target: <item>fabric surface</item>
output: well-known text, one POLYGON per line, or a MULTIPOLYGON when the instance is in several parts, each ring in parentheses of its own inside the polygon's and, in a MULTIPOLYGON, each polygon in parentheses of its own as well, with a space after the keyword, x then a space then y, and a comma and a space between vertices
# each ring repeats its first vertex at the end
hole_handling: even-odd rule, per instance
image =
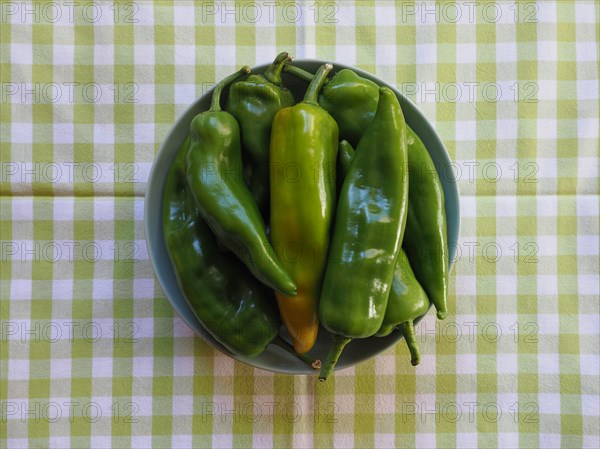
POLYGON ((293 447, 420 447, 599 448, 599 150, 598 3, 591 1, 565 2, 269 2, 58 2, 0 2, 0 132, 1 136, 0 255, 0 448, 293 447), (154 276, 147 253, 143 225, 144 195, 152 161, 173 123, 194 100, 239 66, 265 63, 285 49, 298 58, 320 58, 355 65, 398 87, 432 121, 450 153, 460 192, 461 235, 450 283, 448 319, 437 322, 432 311, 416 328, 423 359, 417 368, 411 367, 404 343, 320 383, 312 376, 291 377, 251 368, 212 349, 175 314, 154 276))

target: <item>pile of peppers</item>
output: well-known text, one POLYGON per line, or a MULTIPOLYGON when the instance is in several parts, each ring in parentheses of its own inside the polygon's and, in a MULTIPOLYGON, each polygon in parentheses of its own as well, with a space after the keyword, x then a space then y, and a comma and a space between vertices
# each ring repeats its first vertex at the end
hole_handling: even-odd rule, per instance
POLYGON ((407 125, 396 93, 346 69, 333 73, 333 64, 324 64, 313 74, 293 65, 291 57, 283 51, 263 73, 254 74, 247 65, 219 82, 212 92, 210 109, 192 118, 188 136, 171 163, 163 192, 163 231, 167 250, 180 288, 203 327, 230 352, 251 358, 260 354, 273 343, 321 372, 318 379, 327 380, 346 345, 353 340, 401 332, 407 344, 413 366, 420 360, 413 322, 434 306, 439 320, 447 316, 448 248, 443 190, 430 155, 418 136, 407 125), (327 331, 333 341, 324 363, 307 355, 322 331, 327 331), (298 103, 283 83, 282 72, 306 82, 303 98, 298 103))

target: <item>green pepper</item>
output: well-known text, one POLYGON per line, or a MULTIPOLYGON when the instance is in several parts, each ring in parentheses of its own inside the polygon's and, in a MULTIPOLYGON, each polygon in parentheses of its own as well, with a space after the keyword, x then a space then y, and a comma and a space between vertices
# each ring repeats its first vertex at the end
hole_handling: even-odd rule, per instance
POLYGON ((256 279, 237 258, 221 251, 214 235, 201 216, 186 182, 186 158, 190 140, 189 135, 179 150, 168 172, 163 190, 162 211, 163 236, 179 287, 195 315, 207 332, 233 354, 252 358, 262 353, 268 344, 274 344, 316 369, 320 368, 321 362, 295 353, 293 348, 278 335, 281 324, 272 292, 256 279))
POLYGON ((325 268, 336 199, 335 167, 338 145, 338 126, 331 116, 317 104, 317 95, 332 65, 326 63, 319 70, 307 90, 303 101, 291 107, 282 109, 276 114, 273 122, 270 148, 271 178, 271 208, 270 235, 275 251, 298 287, 297 296, 276 294, 281 316, 292 338, 295 350, 299 353, 305 353, 311 349, 316 339, 318 330, 318 300, 325 268))
POLYGON ((190 141, 188 137, 176 157, 168 173, 163 193, 163 230, 166 246, 181 290, 201 324, 217 341, 234 354, 252 357, 262 353, 266 346, 273 341, 278 334, 280 324, 272 293, 252 276, 237 258, 219 250, 215 237, 200 215, 185 181, 187 149, 190 141))
MULTIPOLYGON (((449 273, 447 228, 442 185, 430 155, 421 140, 407 124, 408 166, 410 184, 409 193, 409 210, 403 247, 407 254, 416 277, 425 290, 431 302, 436 307, 438 319, 444 319, 447 315, 447 286, 449 273)), ((319 103, 326 109, 339 111, 333 113, 340 128, 340 138, 347 138, 351 143, 353 138, 362 136, 375 115, 378 98, 378 86, 370 80, 360 77, 347 69, 341 71, 326 84, 319 99, 319 103), (337 78, 344 71, 344 77, 337 78), (345 102, 345 98, 352 99, 345 102)), ((311 73, 289 64, 283 70, 305 81, 309 81, 314 77, 311 73)))
POLYGON ((268 217, 269 201, 269 147, 272 121, 276 113, 281 109, 294 104, 294 98, 291 91, 282 86, 281 77, 281 72, 284 65, 291 60, 288 53, 284 52, 279 54, 269 68, 262 74, 251 75, 246 79, 235 83, 230 87, 225 109, 233 115, 240 124, 242 149, 248 160, 247 164, 250 190, 264 217, 268 217))
MULTIPOLYGON (((355 148, 358 144, 360 139, 368 126, 372 121, 376 111, 379 94, 379 86, 374 82, 360 76, 350 69, 342 69, 333 76, 324 86, 319 97, 319 104, 331 114, 338 124, 339 128, 340 139, 345 139, 355 148)), ((311 73, 292 65, 284 66, 284 71, 306 81, 310 81, 314 77, 311 73)))
POLYGON ((406 129, 404 118, 398 99, 392 90, 386 87, 380 87, 378 106, 375 117, 360 140, 339 197, 329 258, 326 269, 320 301, 319 312, 322 324, 333 335, 334 341, 326 362, 322 368, 319 379, 324 381, 332 371, 344 347, 353 338, 365 338, 373 335, 380 329, 386 309, 396 264, 400 251, 406 219, 408 198, 408 174, 405 166, 407 162, 406 129))
POLYGON ((239 126, 236 119, 229 113, 220 109, 220 93, 226 85, 250 71, 247 65, 239 71, 225 78, 215 87, 212 97, 210 110, 196 115, 190 124, 190 144, 187 156, 187 169, 186 178, 202 216, 221 243, 239 257, 255 277, 268 286, 287 295, 295 295, 296 285, 277 258, 267 238, 265 225, 255 201, 244 181, 239 126))
MULTIPOLYGON (((389 335, 394 329, 399 328, 402 332, 411 354, 411 363, 416 366, 420 360, 419 350, 415 335, 414 320, 426 314, 430 304, 426 294, 414 275, 405 252, 401 249, 394 273, 394 277, 382 325, 375 335, 381 337, 389 335)), ((338 180, 344 180, 349 170, 354 153, 354 151, 346 140, 340 142, 338 153, 338 180)))
POLYGON ((395 329, 400 329, 409 349, 411 356, 411 362, 413 366, 419 365, 420 357, 418 345, 416 339, 414 325, 414 320, 426 314, 430 305, 427 295, 415 277, 406 254, 401 250, 396 267, 387 306, 382 325, 375 336, 382 337, 389 335, 395 329))
POLYGON ((409 174, 409 202, 405 236, 403 247, 413 268, 415 276, 424 289, 431 302, 436 308, 438 319, 444 319, 447 315, 447 289, 449 270, 449 263, 447 233, 447 225, 442 184, 430 155, 420 138, 411 129, 407 129, 407 139, 409 158, 408 170, 409 174))

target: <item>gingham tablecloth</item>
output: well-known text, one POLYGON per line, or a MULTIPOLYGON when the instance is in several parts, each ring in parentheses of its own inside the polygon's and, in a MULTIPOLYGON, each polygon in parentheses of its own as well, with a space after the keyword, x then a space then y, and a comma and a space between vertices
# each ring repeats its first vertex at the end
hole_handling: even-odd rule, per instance
POLYGON ((0 308, 0 448, 303 447, 506 447, 599 448, 599 66, 598 59, 599 5, 594 2, 355 2, 204 2, 153 3, 59 2, 0 2, 1 261, 0 308), (328 59, 358 66, 399 87, 435 125, 455 163, 444 169, 458 178, 461 199, 461 236, 450 284, 449 317, 438 323, 431 312, 417 327, 423 362, 414 369, 402 344, 319 385, 314 377, 291 377, 251 368, 218 353, 194 334, 173 311, 153 275, 146 248, 143 227, 144 192, 154 156, 176 118, 215 82, 244 64, 263 64, 285 49, 298 58, 328 59))

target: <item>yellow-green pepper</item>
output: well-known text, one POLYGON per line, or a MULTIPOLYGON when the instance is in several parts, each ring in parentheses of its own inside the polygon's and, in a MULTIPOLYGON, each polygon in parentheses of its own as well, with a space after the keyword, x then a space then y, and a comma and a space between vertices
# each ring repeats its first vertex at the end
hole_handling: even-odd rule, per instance
POLYGON ((338 140, 338 127, 332 117, 317 104, 317 95, 331 67, 330 63, 321 67, 307 90, 303 101, 291 107, 282 109, 276 114, 273 122, 270 146, 271 180, 271 206, 270 237, 277 256, 298 287, 296 296, 276 294, 281 315, 298 353, 305 353, 311 349, 316 339, 318 330, 318 300, 329 247, 330 233, 336 198, 335 168, 338 140))

